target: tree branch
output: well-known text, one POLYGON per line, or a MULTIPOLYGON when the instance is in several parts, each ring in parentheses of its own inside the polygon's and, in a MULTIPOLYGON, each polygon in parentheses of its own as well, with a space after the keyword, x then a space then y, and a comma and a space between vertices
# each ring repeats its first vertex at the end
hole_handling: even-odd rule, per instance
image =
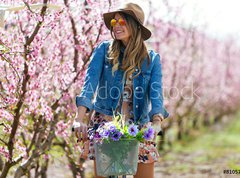
MULTIPOLYGON (((9 153, 9 160, 5 163, 4 168, 0 177, 1 178, 5 178, 7 175, 9 170, 12 166, 13 153, 15 136, 19 125, 20 113, 23 103, 25 95, 25 94, 27 91, 27 84, 30 78, 29 74, 28 73, 28 66, 26 60, 27 62, 28 47, 34 39, 39 30, 41 26, 42 22, 38 22, 38 23, 35 28, 35 29, 29 39, 27 39, 25 44, 24 45, 24 55, 25 61, 24 66, 24 70, 23 72, 24 76, 22 84, 22 94, 21 94, 18 102, 14 111, 14 118, 13 122, 11 126, 12 130, 11 131, 7 145, 9 153)), ((43 6, 41 10, 41 14, 42 18, 44 16, 47 9, 47 6, 43 6)), ((47 4, 48 0, 44 0, 44 4, 47 4)))
POLYGON ((0 141, 4 143, 6 146, 7 144, 7 142, 0 138, 0 141))
MULTIPOLYGON (((27 40, 25 45, 28 46, 29 46, 34 39, 40 29, 42 25, 43 21, 39 21, 36 26, 35 29, 29 39, 27 40)), ((43 19, 44 21, 44 16, 46 12, 47 8, 47 5, 42 7, 40 15, 41 15, 43 19)), ((42 3, 47 4, 48 0, 44 0, 44 2, 42 3)))

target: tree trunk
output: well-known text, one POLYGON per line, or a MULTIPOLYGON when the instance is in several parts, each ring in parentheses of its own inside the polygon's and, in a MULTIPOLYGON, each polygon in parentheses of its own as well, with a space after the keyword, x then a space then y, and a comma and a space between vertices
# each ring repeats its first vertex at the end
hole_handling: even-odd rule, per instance
POLYGON ((159 144, 158 143, 159 146, 159 150, 164 150, 164 148, 165 140, 164 142, 165 136, 165 130, 163 127, 162 130, 160 134, 159 133, 160 137, 159 144))
POLYGON ((45 163, 41 166, 41 173, 40 171, 41 178, 47 178, 47 172, 49 160, 47 159, 45 163))
POLYGON ((9 171, 11 167, 11 164, 7 161, 4 165, 0 178, 6 178, 9 171))
POLYGON ((2 171, 4 163, 0 155, 0 171, 2 171))
POLYGON ((177 122, 178 125, 177 138, 179 140, 183 139, 182 138, 182 120, 179 118, 177 122))

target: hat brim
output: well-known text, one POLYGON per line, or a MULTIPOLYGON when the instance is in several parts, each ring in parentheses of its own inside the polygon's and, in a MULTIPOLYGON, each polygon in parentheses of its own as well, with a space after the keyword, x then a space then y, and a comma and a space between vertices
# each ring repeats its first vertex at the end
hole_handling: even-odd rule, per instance
POLYGON ((144 40, 146 40, 150 38, 151 36, 151 31, 148 29, 142 24, 141 24, 139 20, 136 16, 133 11, 129 10, 119 10, 115 11, 106 13, 103 14, 104 22, 106 26, 110 31, 111 27, 110 23, 113 18, 114 18, 115 14, 121 12, 127 14, 131 16, 137 21, 138 21, 140 26, 142 30, 142 36, 144 40))

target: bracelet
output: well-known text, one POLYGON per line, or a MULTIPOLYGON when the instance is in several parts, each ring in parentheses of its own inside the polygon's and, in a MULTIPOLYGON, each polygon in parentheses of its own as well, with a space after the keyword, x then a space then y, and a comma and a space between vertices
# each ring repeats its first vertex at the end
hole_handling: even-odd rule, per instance
POLYGON ((152 121, 161 121, 161 123, 164 119, 165 118, 161 115, 163 114, 158 113, 160 114, 157 114, 153 115, 153 117, 152 121), (157 116, 158 116, 158 117, 157 118, 157 116))

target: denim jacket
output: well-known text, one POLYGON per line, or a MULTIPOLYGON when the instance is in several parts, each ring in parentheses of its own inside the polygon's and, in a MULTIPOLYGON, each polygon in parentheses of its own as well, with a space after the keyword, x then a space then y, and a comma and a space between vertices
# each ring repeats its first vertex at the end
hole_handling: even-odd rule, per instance
MULTIPOLYGON (((89 65, 87 71, 84 84, 80 95, 76 97, 76 106, 85 106, 88 111, 95 110, 101 113, 112 116, 118 104, 119 100, 124 88, 124 70, 118 69, 112 76, 112 64, 108 62, 107 53, 110 41, 105 41, 98 45, 95 49, 91 56, 89 65), (97 89, 97 93, 95 92, 97 89)), ((149 53, 151 61, 149 65, 147 58, 143 62, 140 75, 139 75, 133 79, 133 103, 134 121, 137 123, 143 124, 152 120, 152 116, 156 114, 161 113, 166 119, 169 114, 165 109, 163 105, 162 84, 162 73, 160 59, 160 55, 151 50, 150 49, 149 53)), ((121 49, 119 57, 120 65, 123 57, 124 49, 121 49)), ((133 76, 138 73, 139 69, 136 67, 133 76)))

